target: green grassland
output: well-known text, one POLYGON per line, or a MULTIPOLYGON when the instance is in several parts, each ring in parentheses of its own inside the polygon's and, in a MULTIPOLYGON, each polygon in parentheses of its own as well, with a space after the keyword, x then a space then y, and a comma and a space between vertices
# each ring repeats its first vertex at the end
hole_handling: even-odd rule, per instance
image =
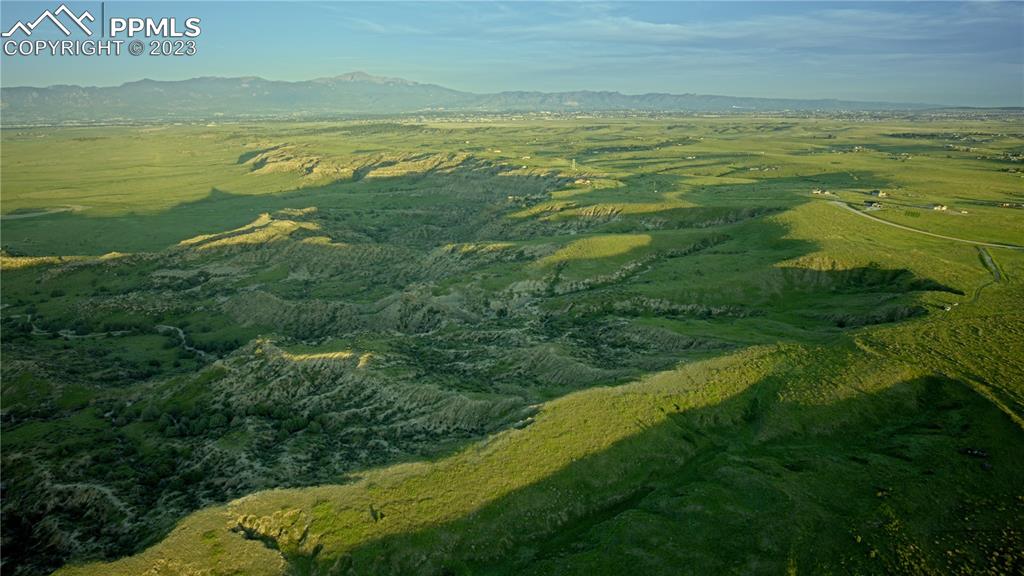
POLYGON ((1018 117, 982 121, 969 118, 507 118, 24 129, 2 131, 3 433, 5 574, 120 574, 1013 574, 1024 570, 1024 418, 1024 249, 1024 173, 1019 168, 1024 141, 1018 117), (872 220, 856 213, 872 198, 883 203, 872 220))

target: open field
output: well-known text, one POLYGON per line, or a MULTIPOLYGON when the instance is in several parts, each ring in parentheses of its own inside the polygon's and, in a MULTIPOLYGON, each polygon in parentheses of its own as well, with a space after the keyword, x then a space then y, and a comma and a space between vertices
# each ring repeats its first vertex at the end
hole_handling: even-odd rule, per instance
POLYGON ((1024 135, 1019 116, 991 120, 714 117, 578 118, 506 118, 12 129, 2 131, 3 515, 4 574, 593 574, 826 573, 1011 574, 1024 570, 1024 311, 1024 135))

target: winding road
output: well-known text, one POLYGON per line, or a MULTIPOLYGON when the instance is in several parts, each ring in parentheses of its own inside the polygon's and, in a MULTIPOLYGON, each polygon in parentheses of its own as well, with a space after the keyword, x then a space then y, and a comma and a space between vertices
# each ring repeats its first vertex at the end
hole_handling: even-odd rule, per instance
POLYGON ((958 238, 929 232, 906 226, 892 222, 876 217, 854 208, 848 204, 840 201, 831 201, 832 204, 846 209, 858 215, 883 224, 909 231, 938 238, 964 243, 981 246, 1019 250, 1024 250, 1024 246, 1009 244, 992 243, 958 238))

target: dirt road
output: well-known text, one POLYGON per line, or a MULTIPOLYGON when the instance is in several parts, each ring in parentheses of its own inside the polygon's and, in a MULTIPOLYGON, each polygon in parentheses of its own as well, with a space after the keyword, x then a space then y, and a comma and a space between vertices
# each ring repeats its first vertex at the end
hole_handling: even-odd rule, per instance
POLYGON ((835 205, 846 209, 858 215, 883 224, 916 233, 938 238, 964 243, 981 246, 1019 250, 1024 250, 1024 246, 984 242, 964 239, 937 234, 894 223, 871 215, 856 209, 843 202, 837 201, 830 202, 835 205))

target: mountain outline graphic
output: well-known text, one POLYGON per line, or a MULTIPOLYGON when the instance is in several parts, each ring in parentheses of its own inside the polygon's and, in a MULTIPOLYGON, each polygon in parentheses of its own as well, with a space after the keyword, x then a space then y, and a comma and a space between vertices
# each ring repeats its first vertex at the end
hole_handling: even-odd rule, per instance
POLYGON ((0 36, 5 38, 13 36, 18 30, 27 36, 31 36, 32 32, 45 20, 49 20, 63 32, 65 36, 72 36, 72 31, 56 16, 64 15, 71 19, 72 22, 88 35, 92 36, 92 30, 83 22, 87 20, 94 23, 95 19, 88 10, 84 11, 81 16, 77 15, 70 9, 65 4, 61 4, 58 8, 52 11, 48 10, 44 11, 33 21, 27 24, 21 21, 15 22, 7 32, 0 33, 0 36))

